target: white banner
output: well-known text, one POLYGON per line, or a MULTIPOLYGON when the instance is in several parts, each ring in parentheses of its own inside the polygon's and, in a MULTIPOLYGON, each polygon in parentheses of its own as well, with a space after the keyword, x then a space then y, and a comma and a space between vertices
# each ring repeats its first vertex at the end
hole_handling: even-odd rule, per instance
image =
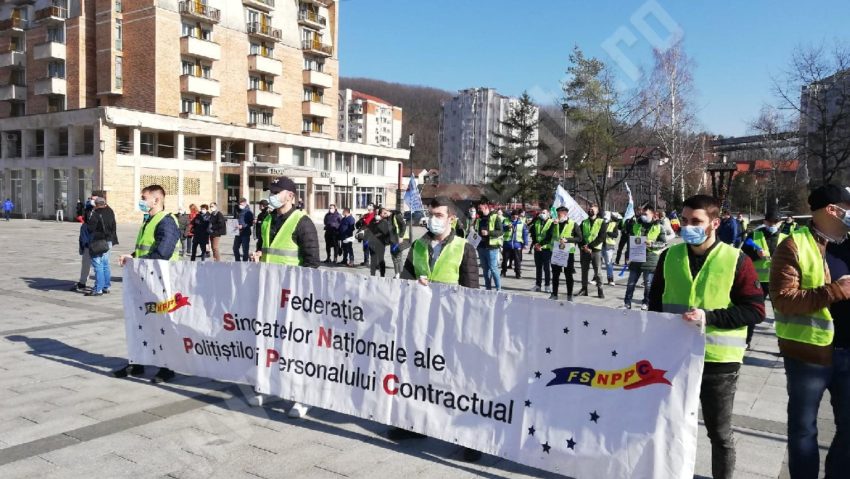
POLYGON ((168 367, 181 373, 253 385, 258 391, 407 429, 535 467, 576 477, 643 478, 692 477, 695 463, 698 401, 704 344, 701 334, 676 316, 612 309, 443 285, 362 276, 354 274, 256 263, 174 262, 143 260, 125 266, 124 299, 129 360, 134 363, 168 367))
POLYGON ((579 224, 583 221, 588 218, 588 214, 584 211, 571 195, 559 184, 556 189, 553 205, 555 209, 561 206, 567 207, 569 211, 568 213, 569 217, 579 224))
POLYGON ((647 236, 629 236, 629 261, 631 262, 642 263, 647 261, 647 236))

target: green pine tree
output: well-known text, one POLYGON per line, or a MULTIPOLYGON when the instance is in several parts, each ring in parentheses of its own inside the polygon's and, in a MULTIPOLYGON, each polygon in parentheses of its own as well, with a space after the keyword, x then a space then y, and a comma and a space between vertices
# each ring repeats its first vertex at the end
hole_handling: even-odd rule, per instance
POLYGON ((539 148, 538 131, 538 110, 528 93, 524 92, 505 120, 501 122, 502 131, 491 132, 496 140, 489 142, 492 152, 488 167, 487 190, 486 195, 489 199, 501 202, 510 202, 516 199, 524 204, 533 194, 535 183, 537 153, 539 148))

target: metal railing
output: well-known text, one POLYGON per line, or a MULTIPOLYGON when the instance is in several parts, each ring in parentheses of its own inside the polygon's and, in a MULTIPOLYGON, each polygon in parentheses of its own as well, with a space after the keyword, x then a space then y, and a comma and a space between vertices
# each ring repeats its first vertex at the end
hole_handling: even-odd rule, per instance
POLYGON ((220 10, 206 5, 199 1, 194 1, 190 0, 188 1, 181 1, 179 4, 179 10, 181 14, 185 14, 192 15, 208 19, 215 22, 220 22, 220 10))
POLYGON ((279 40, 282 38, 282 33, 280 29, 274 28, 267 24, 263 24, 258 22, 248 22, 247 25, 247 32, 250 34, 259 35, 279 40))
POLYGON ((275 7, 275 0, 250 0, 253 2, 260 3, 266 5, 270 7, 275 7))
POLYGON ((43 19, 51 18, 68 19, 68 9, 63 7, 52 5, 41 9, 35 12, 34 17, 36 21, 45 20, 43 19))
POLYGON ((311 11, 307 10, 300 10, 299 13, 299 21, 304 21, 320 25, 324 27, 327 26, 327 19, 323 16, 311 11))
POLYGON ((312 51, 323 53, 329 55, 333 55, 333 46, 325 44, 319 41, 313 40, 302 40, 302 49, 312 51))

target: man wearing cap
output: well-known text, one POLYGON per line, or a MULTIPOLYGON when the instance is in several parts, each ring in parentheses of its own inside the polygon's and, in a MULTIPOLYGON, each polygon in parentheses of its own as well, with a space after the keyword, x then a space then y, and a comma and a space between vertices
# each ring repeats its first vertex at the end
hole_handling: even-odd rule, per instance
MULTIPOLYGON (((748 235, 741 248, 743 252, 749 256, 753 262, 766 300, 769 293, 769 281, 771 265, 771 258, 779 244, 788 236, 779 231, 780 216, 775 212, 768 212, 764 219, 764 226, 755 230, 748 235)), ((754 333, 754 326, 749 326, 747 336, 747 346, 749 349, 754 333)))
MULTIPOLYGON (((253 261, 312 268, 319 268, 320 254, 317 230, 314 223, 304 211, 297 208, 296 185, 289 177, 281 176, 271 182, 268 189, 269 193, 268 203, 273 210, 264 218, 261 228, 261 248, 251 256, 253 261)), ((309 407, 296 401, 288 413, 289 417, 300 418, 307 414, 309 407)), ((259 396, 255 401, 259 406, 262 402, 259 396)))
POLYGON ((850 318, 850 246, 846 240, 850 226, 850 191, 835 185, 824 185, 811 192, 808 200, 812 213, 811 228, 799 227, 791 232, 789 237, 778 245, 772 257, 769 289, 775 312, 775 328, 784 362, 789 397, 787 410, 789 471, 792 478, 819 478, 818 411, 825 390, 829 390, 835 420, 836 432, 826 457, 825 478, 845 477, 850 469, 850 318))
POLYGON ((259 202, 259 210, 257 214, 255 223, 254 228, 254 235, 256 242, 255 250, 260 250, 262 246, 262 238, 261 234, 262 224, 264 220, 270 213, 269 209, 268 200, 264 199, 259 202))
POLYGON ((568 215, 569 211, 567 207, 562 206, 556 209, 557 215, 557 221, 552 227, 552 248, 569 248, 569 257, 567 265, 562 267, 558 265, 552 264, 552 284, 553 288, 549 299, 558 300, 559 280, 562 272, 564 273, 567 290, 567 301, 573 301, 574 275, 575 271, 574 264, 574 253, 576 249, 576 244, 581 243, 581 229, 568 215))
POLYGON ((685 322, 705 331, 705 362, 700 393, 700 399, 704 421, 711 444, 712 477, 716 479, 732 479, 735 470, 736 454, 732 425, 733 407, 739 372, 746 350, 746 327, 763 321, 765 314, 764 301, 752 261, 741 251, 719 240, 717 233, 720 223, 720 204, 716 198, 705 195, 695 195, 683 203, 681 235, 684 243, 674 245, 661 253, 653 280, 649 301, 649 311, 680 314, 685 322))

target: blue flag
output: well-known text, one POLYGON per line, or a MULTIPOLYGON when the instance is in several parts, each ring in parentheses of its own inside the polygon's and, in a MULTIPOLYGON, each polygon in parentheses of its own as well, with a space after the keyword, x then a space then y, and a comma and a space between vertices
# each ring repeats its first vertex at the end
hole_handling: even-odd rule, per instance
POLYGON ((407 190, 404 196, 404 201, 411 212, 420 211, 424 209, 416 181, 415 176, 411 174, 407 190))

